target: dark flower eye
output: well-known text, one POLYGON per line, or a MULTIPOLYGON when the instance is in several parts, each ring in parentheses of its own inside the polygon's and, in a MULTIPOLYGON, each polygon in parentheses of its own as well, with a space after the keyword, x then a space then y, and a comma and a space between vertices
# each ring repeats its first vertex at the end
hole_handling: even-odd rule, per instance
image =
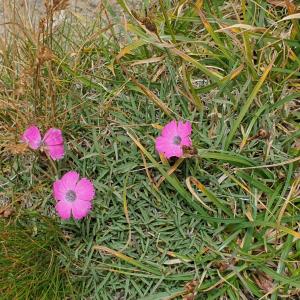
POLYGON ((182 139, 181 138, 180 136, 175 136, 173 140, 173 142, 175 145, 179 145, 180 144, 182 139))

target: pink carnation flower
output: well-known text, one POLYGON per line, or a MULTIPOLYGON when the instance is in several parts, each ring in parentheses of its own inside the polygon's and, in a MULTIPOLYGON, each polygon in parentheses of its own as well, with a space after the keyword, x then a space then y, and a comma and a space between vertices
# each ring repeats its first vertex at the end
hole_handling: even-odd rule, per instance
POLYGON ((28 145, 31 149, 35 150, 39 148, 41 144, 41 136, 40 131, 37 126, 32 126, 28 128, 27 128, 23 134, 22 137, 22 141, 28 144, 28 145))
POLYGON ((63 158, 64 156, 64 143, 62 133, 60 129, 52 128, 50 128, 45 134, 43 141, 44 145, 44 149, 49 153, 50 157, 54 160, 59 160, 63 158))
POLYGON ((160 136, 156 138, 156 149, 159 153, 164 154, 166 158, 179 157, 183 156, 183 147, 189 147, 193 144, 190 137, 192 130, 191 123, 189 122, 184 123, 180 120, 178 123, 174 120, 169 123, 163 128, 160 136))
POLYGON ((36 150, 40 148, 46 151, 53 160, 58 160, 64 158, 64 143, 62 133, 60 129, 50 128, 47 132, 42 140, 41 134, 39 128, 35 126, 31 126, 25 130, 22 136, 22 141, 28 144, 31 149, 36 150))
POLYGON ((95 190, 93 184, 89 179, 83 178, 79 180, 79 174, 74 171, 69 171, 60 179, 55 181, 53 185, 53 190, 54 198, 58 201, 55 207, 57 212, 62 219, 68 219, 72 216, 76 219, 81 219, 88 214, 92 207, 91 202, 95 195, 95 190))

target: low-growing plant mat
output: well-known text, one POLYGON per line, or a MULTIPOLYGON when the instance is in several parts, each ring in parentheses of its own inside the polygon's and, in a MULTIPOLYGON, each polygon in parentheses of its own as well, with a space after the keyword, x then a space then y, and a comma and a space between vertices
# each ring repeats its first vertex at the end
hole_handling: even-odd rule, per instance
POLYGON ((79 14, 68 13, 67 4, 58 8, 51 6, 37 28, 32 27, 29 18, 18 5, 11 5, 11 19, 0 42, 1 73, 0 112, 1 174, 0 199, 12 213, 1 212, 1 251, 5 254, 0 257, 1 290, 3 299, 232 299, 298 299, 300 294, 299 253, 299 141, 300 51, 299 4, 295 1, 222 1, 218 0, 202 1, 139 1, 135 7, 123 0, 119 0, 117 8, 108 1, 101 1, 93 17, 86 24, 79 14), (96 193, 91 214, 81 221, 63 221, 55 214, 52 183, 70 169, 94 181, 96 193), (183 158, 166 160, 155 151, 155 140, 164 125, 174 119, 192 122, 192 148, 183 158), (51 127, 61 128, 66 142, 66 155, 62 161, 54 162, 36 151, 30 151, 20 141, 21 135, 30 124, 36 124, 44 132, 51 127), (26 228, 15 225, 23 222, 24 214, 30 225, 26 228), (61 9, 65 9, 66 19, 56 18, 61 9))

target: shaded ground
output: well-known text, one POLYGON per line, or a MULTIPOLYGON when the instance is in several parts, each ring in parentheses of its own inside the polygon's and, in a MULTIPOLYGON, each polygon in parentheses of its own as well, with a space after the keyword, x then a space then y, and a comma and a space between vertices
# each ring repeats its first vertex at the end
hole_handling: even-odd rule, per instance
MULTIPOLYGON (((9 0, 0 0, 0 33, 4 33, 4 24, 9 22, 11 16, 9 7, 15 5, 20 7, 20 12, 22 13, 26 12, 32 20, 33 24, 37 24, 37 22, 40 16, 43 15, 45 8, 45 0, 17 0, 13 1, 9 0)), ((101 2, 100 0, 70 0, 68 10, 74 13, 79 14, 87 20, 91 21, 91 19, 100 8, 101 2)), ((110 0, 108 5, 116 5, 116 9, 118 9, 118 6, 115 0, 110 0)), ((141 2, 139 0, 137 1, 132 1, 136 5, 141 2)), ((128 1, 129 4, 131 1, 128 1)))
MULTIPOLYGON (((70 8, 74 11, 87 14, 88 15, 92 15, 95 10, 100 2, 100 0, 70 0, 70 8)), ((25 7, 27 6, 30 10, 31 12, 36 13, 42 13, 44 9, 44 1, 42 0, 16 0, 15 3, 16 5, 20 5, 25 7)), ((2 17, 4 16, 4 10, 5 12, 4 6, 10 3, 14 2, 15 1, 0 0, 1 5, 1 9, 2 17)))

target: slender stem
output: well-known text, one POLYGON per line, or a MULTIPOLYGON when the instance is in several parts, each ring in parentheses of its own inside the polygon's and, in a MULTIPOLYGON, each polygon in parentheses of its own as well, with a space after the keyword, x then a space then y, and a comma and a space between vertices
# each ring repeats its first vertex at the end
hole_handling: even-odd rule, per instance
POLYGON ((171 38, 173 43, 176 43, 176 39, 168 17, 168 15, 165 8, 162 0, 159 0, 160 5, 165 19, 166 24, 170 32, 171 38))

